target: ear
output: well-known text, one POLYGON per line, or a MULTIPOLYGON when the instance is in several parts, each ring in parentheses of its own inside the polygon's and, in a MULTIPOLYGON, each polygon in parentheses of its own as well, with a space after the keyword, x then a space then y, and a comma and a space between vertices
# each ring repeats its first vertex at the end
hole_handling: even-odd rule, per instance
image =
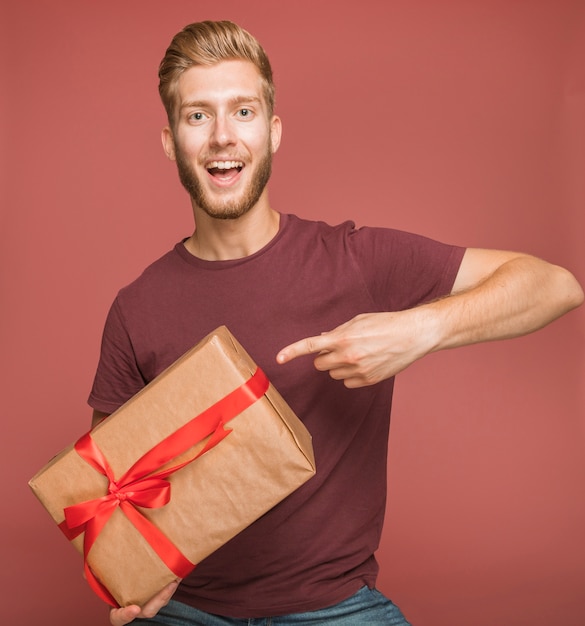
POLYGON ((282 133, 282 124, 281 119, 277 116, 273 116, 270 123, 270 137, 272 153, 274 154, 277 151, 280 144, 282 133))
POLYGON ((161 138, 164 150, 166 155, 170 160, 175 161, 176 159, 175 143, 172 131, 170 127, 167 126, 162 129, 161 138))

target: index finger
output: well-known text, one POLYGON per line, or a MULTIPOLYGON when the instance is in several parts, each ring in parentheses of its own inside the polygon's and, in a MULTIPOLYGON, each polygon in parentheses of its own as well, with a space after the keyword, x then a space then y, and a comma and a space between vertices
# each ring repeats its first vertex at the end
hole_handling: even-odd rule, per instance
POLYGON ((277 356, 276 359, 278 363, 283 364, 288 362, 298 357, 311 354, 321 353, 328 350, 330 343, 326 333, 322 334, 322 335, 305 338, 287 346, 280 351, 277 356))

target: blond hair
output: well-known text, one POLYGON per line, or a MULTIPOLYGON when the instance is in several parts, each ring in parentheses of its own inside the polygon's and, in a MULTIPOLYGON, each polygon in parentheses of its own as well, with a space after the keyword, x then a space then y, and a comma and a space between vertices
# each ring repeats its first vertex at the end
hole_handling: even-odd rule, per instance
POLYGON ((260 73, 269 116, 273 115, 275 94, 272 72, 268 57, 259 42, 249 33, 231 21, 203 21, 188 25, 173 38, 159 66, 159 92, 170 123, 174 121, 178 81, 182 73, 191 67, 198 65, 212 65, 225 60, 246 60, 252 62, 260 73))

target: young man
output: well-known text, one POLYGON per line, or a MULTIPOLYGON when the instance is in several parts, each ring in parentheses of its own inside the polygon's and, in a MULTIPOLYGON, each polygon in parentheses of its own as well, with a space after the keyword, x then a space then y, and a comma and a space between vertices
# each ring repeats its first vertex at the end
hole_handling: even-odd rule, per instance
POLYGON ((266 624, 408 624, 396 606, 375 590, 377 567, 374 555, 381 534, 386 492, 386 457, 393 376, 430 352, 479 342, 518 336, 541 327, 583 302, 583 292, 569 271, 524 254, 448 246, 417 236, 379 228, 355 229, 351 222, 335 227, 278 213, 270 207, 266 185, 281 136, 281 120, 273 114, 274 89, 269 61, 256 39, 230 22, 204 22, 188 26, 174 38, 160 66, 160 91, 170 124, 162 132, 164 151, 177 165, 181 182, 191 196, 196 230, 118 294, 106 321, 101 356, 90 399, 95 423, 121 405, 194 344, 221 323, 227 325, 255 359, 312 433, 318 474, 295 493, 199 565, 185 580, 169 585, 143 607, 132 606, 111 610, 110 619, 115 626, 137 620, 172 625, 261 623, 266 624))

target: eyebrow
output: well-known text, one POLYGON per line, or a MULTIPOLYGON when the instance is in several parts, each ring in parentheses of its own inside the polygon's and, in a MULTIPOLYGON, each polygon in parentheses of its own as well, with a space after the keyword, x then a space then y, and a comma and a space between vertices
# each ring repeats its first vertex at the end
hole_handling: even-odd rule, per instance
MULTIPOLYGON (((228 104, 232 106, 240 104, 261 103, 261 98, 252 95, 248 96, 242 96, 237 96, 229 99, 228 104)), ((190 100, 185 102, 180 105, 180 111, 188 108, 204 108, 210 105, 209 101, 199 100, 190 100)))

